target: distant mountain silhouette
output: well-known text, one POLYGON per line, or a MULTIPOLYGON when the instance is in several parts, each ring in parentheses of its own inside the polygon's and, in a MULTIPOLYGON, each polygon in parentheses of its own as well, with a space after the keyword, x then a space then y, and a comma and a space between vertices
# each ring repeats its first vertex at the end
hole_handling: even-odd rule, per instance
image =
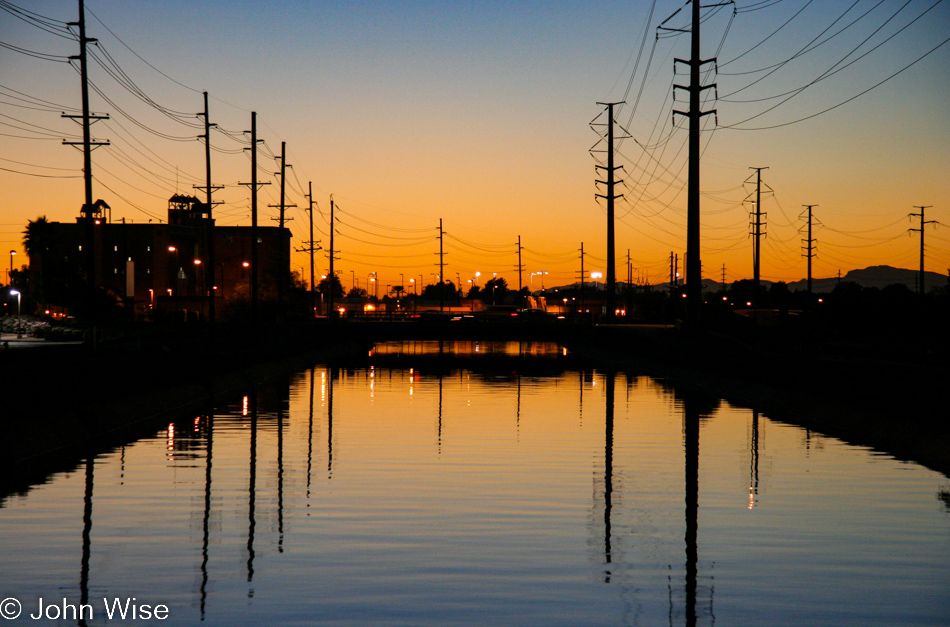
MULTIPOLYGON (((914 292, 917 284, 918 270, 898 268, 885 265, 880 265, 850 271, 841 277, 840 281, 854 282, 865 288, 871 287, 880 289, 893 284, 903 284, 914 292)), ((813 278, 813 291, 817 293, 830 293, 839 282, 837 277, 829 278, 813 278)), ((928 291, 948 284, 948 276, 940 273, 927 271, 925 275, 926 287, 928 291)), ((707 278, 704 282, 704 292, 718 292, 723 288, 720 282, 707 278)), ((788 286, 791 291, 807 290, 807 279, 797 281, 789 282, 788 286)), ((605 283, 589 281, 584 284, 589 291, 605 290, 605 283)), ((652 285, 654 290, 669 290, 669 281, 652 285)), ((576 289, 580 287, 579 282, 570 285, 547 289, 546 291, 553 289, 576 289)), ((774 282, 762 280, 762 285, 769 286, 774 282)), ((618 289, 622 290, 622 282, 618 281, 618 289)), ((732 284, 727 282, 727 288, 732 284)))
MULTIPOLYGON (((840 280, 857 283, 866 289, 872 287, 880 289, 893 284, 903 284, 914 292, 917 285, 918 271, 884 265, 848 271, 840 280)), ((838 278, 831 278, 813 279, 813 291, 822 293, 831 292, 838 283, 838 278)), ((933 272, 926 271, 925 276, 925 286, 927 290, 947 284, 947 276, 933 272)), ((802 280, 789 283, 789 288, 794 291, 807 289, 807 280, 802 280)))

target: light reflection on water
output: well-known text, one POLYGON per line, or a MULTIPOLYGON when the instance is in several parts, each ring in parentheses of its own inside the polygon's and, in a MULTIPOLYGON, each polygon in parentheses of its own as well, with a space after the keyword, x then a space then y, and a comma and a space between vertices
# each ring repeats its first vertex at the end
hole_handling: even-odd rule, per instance
MULTIPOLYGON (((414 355, 403 367, 314 368, 236 398, 225 408, 175 421, 156 434, 91 460, 22 496, 8 497, 0 510, 0 597, 17 597, 31 613, 38 599, 92 604, 102 625, 101 597, 130 597, 171 608, 168 624, 614 625, 619 624, 945 624, 950 613, 950 514, 938 495, 948 481, 937 473, 823 436, 652 379, 619 373, 550 369, 533 372, 518 361, 461 367, 431 359, 432 345, 378 348, 377 356, 414 355)), ((560 348, 479 343, 479 354, 556 356, 560 348)), ((474 343, 441 348, 451 356, 474 352, 474 343)))

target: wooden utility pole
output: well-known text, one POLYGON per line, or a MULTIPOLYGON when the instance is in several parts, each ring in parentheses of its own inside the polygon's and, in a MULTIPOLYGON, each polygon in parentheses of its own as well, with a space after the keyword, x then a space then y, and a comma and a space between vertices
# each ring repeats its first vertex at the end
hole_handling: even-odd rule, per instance
POLYGON ((258 294, 258 280, 259 276, 258 265, 258 220, 257 193, 260 186, 269 184, 269 182, 258 183, 257 150, 258 143, 264 140, 257 139, 256 112, 251 111, 251 146, 245 150, 251 150, 251 165, 252 175, 250 183, 238 183, 251 187, 251 270, 251 318, 252 324, 257 324, 258 294))
MULTIPOLYGON (((204 111, 201 115, 205 122, 205 134, 198 137, 205 139, 206 179, 205 190, 206 194, 207 216, 207 265, 205 269, 208 303, 208 319, 212 329, 211 333, 213 339, 213 327, 216 317, 215 289, 215 256, 214 223, 212 210, 214 203, 212 199, 212 191, 223 188, 212 186, 211 163, 210 128, 216 125, 209 122, 208 92, 203 92, 204 102, 204 111)), ((223 296, 223 284, 220 288, 223 296)))
POLYGON ((284 294, 289 268, 289 259, 285 259, 284 252, 284 234, 285 222, 290 220, 285 218, 285 212, 287 207, 296 207, 296 204, 287 204, 285 190, 286 168, 290 166, 286 165, 286 142, 281 142, 281 153, 280 158, 281 166, 280 173, 274 173, 280 176, 280 200, 279 205, 268 205, 272 208, 279 208, 279 248, 277 252, 278 262, 277 290, 278 302, 278 318, 282 320, 284 316, 284 294))
POLYGON ((916 217, 920 217, 920 228, 915 229, 911 228, 909 231, 920 233, 919 273, 918 290, 919 294, 926 295, 925 284, 925 247, 924 240, 925 228, 927 224, 937 224, 935 220, 925 221, 925 209, 933 207, 931 206, 913 206, 921 211, 918 213, 912 213, 908 214, 911 218, 916 217))
POLYGON ((314 259, 315 245, 313 234, 313 212, 314 204, 312 192, 312 182, 308 182, 309 216, 309 235, 310 239, 308 244, 310 260, 310 285, 311 305, 310 318, 314 318, 316 307, 315 282, 315 263, 314 259))
POLYGON ((440 312, 444 312, 444 296, 445 288, 444 265, 444 246, 443 248, 444 239, 443 222, 441 217, 439 220, 439 269, 439 288, 440 308, 440 312))
MULTIPOLYGON (((71 60, 80 60, 82 116, 62 114, 62 117, 74 119, 80 116, 82 121, 83 139, 81 143, 83 151, 84 203, 81 212, 84 223, 86 254, 87 303, 92 349, 96 348, 96 329, 98 322, 98 310, 96 297, 97 287, 97 277, 95 251, 95 221, 96 207, 93 201, 92 180, 92 165, 91 152, 97 146, 110 145, 108 141, 93 141, 91 137, 91 124, 98 120, 109 119, 108 115, 99 116, 90 114, 87 52, 87 45, 98 40, 86 36, 84 0, 79 0, 79 22, 70 22, 69 26, 77 26, 79 31, 79 55, 70 57, 71 60)), ((64 145, 78 146, 81 142, 71 142, 63 140, 64 145)))
POLYGON ((333 320, 335 315, 334 298, 334 282, 335 274, 334 264, 336 251, 334 242, 335 228, 335 202, 331 193, 330 200, 330 229, 329 242, 330 246, 329 253, 328 297, 328 320, 333 320))
POLYGON ((580 269, 581 291, 581 311, 583 312, 586 308, 586 292, 585 288, 586 278, 584 266, 584 260, 585 256, 584 249, 584 243, 581 241, 580 250, 580 269))
POLYGON ((519 296, 523 287, 522 276, 524 271, 524 267, 522 261, 522 252, 523 248, 521 244, 521 237, 522 236, 518 235, 517 252, 518 250, 518 286, 519 296))
POLYGON ((813 208, 819 205, 803 205, 807 211, 807 239, 801 240, 805 243, 804 247, 806 251, 805 256, 807 260, 807 291, 810 305, 813 294, 813 283, 812 260, 816 255, 814 249, 815 240, 812 235, 813 229, 813 208))

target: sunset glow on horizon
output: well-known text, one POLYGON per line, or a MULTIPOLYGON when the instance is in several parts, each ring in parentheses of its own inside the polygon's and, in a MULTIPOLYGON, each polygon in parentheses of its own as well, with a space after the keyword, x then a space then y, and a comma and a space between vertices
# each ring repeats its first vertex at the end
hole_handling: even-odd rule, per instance
MULTIPOLYGON (((210 96, 212 171, 218 225, 250 225, 250 162, 247 150, 252 110, 258 117, 260 195, 260 225, 276 226, 280 143, 287 142, 287 212, 294 251, 309 239, 307 187, 313 184, 317 276, 328 272, 330 194, 337 207, 336 269, 345 288, 377 276, 380 289, 437 281, 440 218, 445 226, 446 279, 460 283, 495 273, 517 288, 518 237, 523 245, 523 279, 553 287, 578 281, 582 241, 585 273, 607 270, 605 209, 596 199, 604 111, 596 102, 627 101, 617 112, 619 144, 623 199, 617 205, 616 276, 626 281, 628 248, 636 283, 668 281, 670 252, 683 256, 686 248, 686 132, 681 115, 687 77, 673 60, 689 58, 689 35, 675 30, 690 27, 684 2, 633 3, 530 2, 282 3, 87 0, 91 93, 91 110, 110 117, 92 126, 94 139, 111 142, 93 151, 93 197, 111 205, 113 221, 165 221, 168 198, 176 193, 204 197, 203 90, 210 96)), ((718 59, 718 72, 705 76, 707 102, 701 167, 703 277, 729 282, 753 276, 749 222, 755 167, 763 167, 766 238, 762 244, 762 279, 789 281, 804 279, 802 205, 816 204, 814 277, 823 278, 878 264, 917 270, 920 240, 908 215, 927 205, 927 218, 950 226, 950 6, 943 2, 769 3, 743 1, 704 11, 702 57, 718 59)), ((65 116, 81 112, 77 41, 66 25, 77 20, 77 1, 67 0, 0 2, 0 186, 0 245, 17 252, 15 267, 26 263, 21 237, 29 219, 74 222, 83 201, 82 154, 62 141, 81 140, 81 126, 65 116)), ((950 273, 950 235, 936 225, 926 229, 926 270, 950 273)), ((290 268, 310 267, 305 252, 292 253, 290 268)))

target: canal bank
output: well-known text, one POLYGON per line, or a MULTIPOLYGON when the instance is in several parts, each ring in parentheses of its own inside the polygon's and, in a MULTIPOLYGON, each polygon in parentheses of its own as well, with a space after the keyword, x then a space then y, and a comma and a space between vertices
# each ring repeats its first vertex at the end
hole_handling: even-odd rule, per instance
POLYGON ((0 443, 0 469, 5 493, 25 489, 52 473, 75 465, 76 460, 154 431, 165 417, 190 412, 206 412, 219 400, 236 391, 316 363, 365 354, 370 345, 336 332, 329 326, 317 324, 256 329, 242 326, 217 325, 213 342, 205 326, 144 328, 128 339, 103 343, 92 351, 88 345, 34 344, 27 348, 0 352, 0 378, 5 389, 1 422, 5 436, 0 443))
MULTIPOLYGON (((77 459, 153 432, 169 416, 188 412, 207 413, 222 397, 273 377, 319 363, 357 364, 366 358, 373 340, 382 341, 395 332, 389 328, 320 323, 309 325, 287 325, 264 330, 218 324, 213 345, 204 326, 149 327, 130 339, 101 344, 95 352, 84 346, 45 345, 0 353, 0 376, 6 391, 1 421, 6 436, 0 446, 4 492, 22 490, 53 472, 74 466, 77 459)), ((772 418, 794 424, 923 464, 950 477, 950 430, 942 384, 950 374, 945 366, 779 350, 761 350, 717 334, 695 339, 672 327, 625 326, 565 327, 551 324, 549 340, 568 346, 577 368, 616 369, 675 381, 678 385, 768 414, 772 418)), ((397 330, 412 337, 478 338, 477 326, 447 325, 427 330, 404 325, 397 330)), ((501 326, 481 330, 503 339, 515 339, 525 328, 501 326)), ((535 327, 532 337, 540 342, 549 334, 535 327)))
POLYGON ((722 397, 732 404, 767 413, 770 418, 822 432, 852 444, 871 447, 904 460, 915 461, 950 477, 950 413, 947 408, 946 382, 950 376, 950 368, 930 360, 890 360, 785 349, 759 349, 721 334, 706 334, 697 338, 673 327, 605 326, 590 327, 566 344, 570 350, 593 365, 635 371, 648 376, 671 379, 698 392, 722 397))

